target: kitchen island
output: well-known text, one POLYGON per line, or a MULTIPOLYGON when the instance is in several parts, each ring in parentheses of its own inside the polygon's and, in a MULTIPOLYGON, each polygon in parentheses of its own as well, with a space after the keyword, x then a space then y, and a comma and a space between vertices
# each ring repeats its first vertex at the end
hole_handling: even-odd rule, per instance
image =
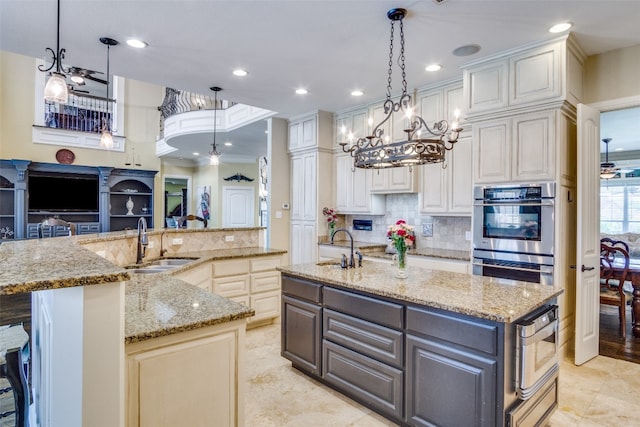
MULTIPOLYGON (((505 426, 507 412, 519 402, 515 387, 515 321, 553 301, 563 290, 556 287, 419 268, 409 268, 409 279, 396 279, 393 265, 366 261, 362 268, 341 269, 332 261, 282 267, 283 304, 282 331, 282 355, 292 361, 292 365, 316 379, 360 402, 400 425, 479 426, 505 426)), ((544 389, 545 397, 533 412, 542 419, 550 415, 557 403, 557 380, 544 389)))
POLYGON ((194 425, 208 419, 228 425, 242 425, 244 335, 247 322, 257 311, 246 305, 214 293, 215 265, 221 280, 243 276, 248 287, 251 278, 257 282, 256 302, 275 298, 271 289, 276 286, 279 300, 279 274, 273 267, 287 251, 258 247, 260 228, 191 231, 148 230, 149 241, 155 243, 141 265, 135 265, 136 232, 123 232, 11 242, 0 244, 0 294, 32 293, 32 362, 35 409, 39 425, 90 426, 160 425, 177 420, 194 425), (143 267, 162 255, 162 259, 181 258, 190 262, 158 274, 140 274, 127 267, 143 267), (229 245, 219 236, 234 233, 240 241, 229 245), (191 282, 203 277, 209 282, 191 282), (164 405, 159 396, 171 403, 164 405))

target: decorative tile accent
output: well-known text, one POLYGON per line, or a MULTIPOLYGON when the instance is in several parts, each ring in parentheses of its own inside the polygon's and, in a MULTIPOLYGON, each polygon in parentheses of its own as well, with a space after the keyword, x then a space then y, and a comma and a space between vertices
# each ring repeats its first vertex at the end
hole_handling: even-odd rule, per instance
POLYGON ((416 249, 428 248, 467 251, 471 250, 471 242, 465 239, 465 232, 471 230, 471 217, 449 217, 424 215, 420 213, 418 194, 391 194, 386 196, 386 212, 384 216, 355 215, 345 215, 345 222, 351 231, 353 219, 370 219, 373 223, 373 231, 352 230, 353 238, 358 241, 376 243, 387 243, 386 235, 387 227, 399 219, 404 219, 410 225, 414 226, 416 231, 416 249), (432 224, 432 236, 424 236, 422 232, 422 224, 432 224))

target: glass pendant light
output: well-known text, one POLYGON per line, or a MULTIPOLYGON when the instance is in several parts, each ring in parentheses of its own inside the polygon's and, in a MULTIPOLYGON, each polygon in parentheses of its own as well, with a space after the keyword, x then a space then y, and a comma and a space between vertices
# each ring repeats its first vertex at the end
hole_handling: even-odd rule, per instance
POLYGON ((102 131, 100 141, 100 145, 102 148, 111 149, 114 145, 113 136, 111 130, 110 103, 109 82, 110 76, 109 71, 110 59, 109 54, 111 45, 112 46, 118 45, 118 41, 107 37, 100 38, 100 42, 107 46, 107 63, 106 86, 106 92, 107 112, 106 116, 102 121, 102 131))
POLYGON ((209 164, 213 166, 219 165, 220 161, 220 154, 217 150, 216 141, 217 119, 217 111, 218 107, 217 100, 217 94, 223 89, 219 87, 215 86, 210 88, 214 93, 214 123, 213 142, 211 146, 211 151, 209 152, 210 160, 209 164))
POLYGON ((62 67, 62 60, 65 55, 65 49, 60 49, 60 0, 57 1, 57 40, 56 51, 47 47, 46 50, 50 52, 52 57, 52 65, 46 69, 41 66, 37 67, 40 71, 47 72, 56 67, 55 71, 51 72, 44 89, 44 97, 45 101, 66 104, 68 101, 69 90, 63 72, 67 72, 62 67))

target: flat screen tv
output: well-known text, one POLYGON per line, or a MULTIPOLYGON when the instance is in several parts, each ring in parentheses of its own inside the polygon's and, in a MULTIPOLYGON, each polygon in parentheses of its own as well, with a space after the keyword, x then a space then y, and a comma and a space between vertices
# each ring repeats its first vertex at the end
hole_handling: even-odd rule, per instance
POLYGON ((32 212, 40 211, 59 212, 98 212, 99 208, 99 194, 98 177, 89 175, 67 175, 63 176, 45 175, 30 175, 28 187, 28 209, 32 212))

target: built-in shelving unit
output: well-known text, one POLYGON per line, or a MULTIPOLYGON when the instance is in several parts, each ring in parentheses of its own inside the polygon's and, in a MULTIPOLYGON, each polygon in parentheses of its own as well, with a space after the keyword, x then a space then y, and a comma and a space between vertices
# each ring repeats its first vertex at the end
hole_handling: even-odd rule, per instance
POLYGON ((0 174, 0 239, 13 239, 15 234, 15 195, 14 184, 7 178, 0 174))
MULTIPOLYGON (((43 163, 12 159, 13 160, 0 160, 0 227, 3 231, 0 237, 19 239, 28 238, 39 238, 38 225, 46 218, 57 217, 76 225, 77 234, 86 234, 137 228, 138 218, 145 217, 149 227, 153 227, 153 210, 154 178, 157 171, 123 169, 43 163), (133 204, 130 214, 127 205, 130 197, 133 204), (33 185, 33 193, 30 198, 29 185, 33 185), (74 181, 85 181, 84 185, 75 183, 74 181), (39 197, 39 203, 34 202, 39 197)), ((69 234, 63 227, 45 227, 42 231, 42 237, 55 237, 69 234)))
POLYGON ((153 192, 155 171, 122 170, 118 169, 113 171, 110 176, 109 211, 110 231, 129 229, 136 229, 139 217, 145 217, 148 227, 153 227, 153 192))

